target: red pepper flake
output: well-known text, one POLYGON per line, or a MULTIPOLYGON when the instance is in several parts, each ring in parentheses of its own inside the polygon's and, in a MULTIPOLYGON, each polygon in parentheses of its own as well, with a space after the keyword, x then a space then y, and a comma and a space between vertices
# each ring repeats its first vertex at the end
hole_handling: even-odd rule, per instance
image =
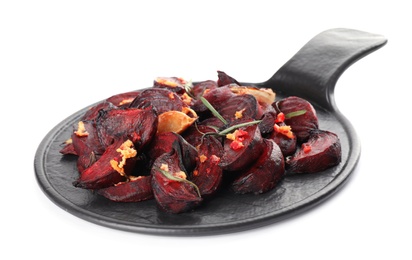
POLYGON ((243 143, 237 140, 233 140, 235 141, 232 141, 230 145, 231 149, 236 150, 238 150, 244 147, 243 143))
POLYGON ((275 123, 279 123, 284 122, 285 118, 285 114, 283 112, 279 112, 281 113, 277 114, 277 116, 275 120, 275 123))
POLYGON ((230 146, 233 150, 237 150, 242 148, 243 147, 244 147, 243 143, 242 143, 248 135, 248 132, 245 131, 240 129, 238 129, 231 133, 226 135, 226 138, 232 140, 230 146))
POLYGON ((309 144, 305 143, 303 144, 302 145, 302 149, 304 153, 309 153, 311 150, 311 146, 309 144))
POLYGON ((292 131, 291 132, 291 127, 287 125, 280 126, 276 124, 274 126, 274 131, 282 134, 286 136, 291 139, 295 136, 294 135, 292 131))

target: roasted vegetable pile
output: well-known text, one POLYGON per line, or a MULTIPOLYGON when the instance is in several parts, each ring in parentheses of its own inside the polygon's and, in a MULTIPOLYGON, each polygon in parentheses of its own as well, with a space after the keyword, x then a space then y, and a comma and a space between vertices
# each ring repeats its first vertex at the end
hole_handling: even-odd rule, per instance
POLYGON ((338 136, 331 132, 319 129, 318 119, 314 108, 307 100, 294 96, 277 100, 274 92, 270 89, 261 89, 250 86, 242 86, 235 79, 218 70, 218 79, 204 81, 193 84, 177 77, 158 77, 151 88, 114 95, 90 108, 73 128, 73 132, 60 152, 65 156, 76 155, 79 178, 72 184, 77 187, 91 190, 110 200, 118 202, 136 202, 153 199, 162 210, 172 213, 187 212, 217 195, 220 189, 229 189, 238 194, 251 193, 259 194, 273 190, 287 173, 305 174, 319 172, 339 164, 341 160, 341 146, 338 136))

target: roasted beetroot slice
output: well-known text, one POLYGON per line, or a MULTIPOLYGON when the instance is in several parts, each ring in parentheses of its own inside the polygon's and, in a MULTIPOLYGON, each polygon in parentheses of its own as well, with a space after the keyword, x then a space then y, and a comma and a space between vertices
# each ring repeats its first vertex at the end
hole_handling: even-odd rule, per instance
POLYGON ((104 188, 97 191, 97 193, 103 196, 112 201, 119 202, 138 202, 151 199, 153 198, 153 193, 151 185, 151 176, 140 176, 132 179, 126 182, 122 182, 110 187, 104 188))
MULTIPOLYGON (((228 87, 221 87, 213 89, 204 92, 203 96, 214 108, 218 110, 219 109, 225 104, 226 100, 236 95, 231 91, 232 90, 228 87)), ((199 99, 193 104, 192 109, 199 113, 207 112, 208 108, 204 105, 200 99, 199 99)))
POLYGON ((153 83, 153 87, 158 88, 164 88, 177 93, 182 94, 185 92, 185 84, 187 84, 186 80, 182 79, 184 78, 174 77, 156 77, 153 83))
POLYGON ((187 173, 191 171, 196 165, 197 149, 190 144, 180 135, 172 132, 165 132, 167 133, 158 134, 154 137, 147 150, 147 155, 154 161, 159 157, 165 153, 170 153, 174 151, 179 155, 179 160, 183 167, 184 167, 183 171, 187 173))
POLYGON ((264 144, 258 125, 252 125, 247 127, 243 127, 237 130, 239 134, 245 132, 237 137, 234 137, 237 135, 235 130, 234 136, 228 136, 232 139, 226 138, 224 142, 224 153, 221 159, 220 165, 224 170, 231 171, 237 171, 246 168, 259 157, 262 151, 264 144))
POLYGON ((337 134, 323 130, 313 130, 307 142, 302 144, 297 150, 295 154, 286 158, 286 164, 288 172, 297 173, 316 173, 337 165, 341 162, 341 144, 337 134))
POLYGON ((163 210, 170 213, 180 213, 192 210, 202 202, 202 198, 201 198, 196 185, 186 180, 183 172, 179 165, 179 155, 175 152, 170 153, 166 153, 156 159, 153 165, 151 173, 152 177, 152 186, 154 197, 159 207, 163 210))
POLYGON ((82 121, 93 121, 97 119, 101 110, 108 110, 116 108, 118 108, 110 102, 106 101, 103 101, 89 108, 84 114, 81 118, 82 121))
MULTIPOLYGON (((286 157, 294 154, 296 150, 297 146, 297 139, 296 135, 292 133, 292 137, 289 137, 286 135, 276 131, 272 131, 272 133, 266 138, 273 140, 280 148, 284 157, 286 157)), ((286 124, 280 123, 279 124, 279 125, 283 126, 286 124)))
POLYGON ((204 134, 209 133, 217 133, 217 131, 215 128, 205 124, 195 124, 190 127, 184 132, 182 133, 182 137, 190 144, 194 147, 198 147, 202 141, 204 134))
POLYGON ((99 155, 103 154, 106 148, 101 142, 97 131, 96 124, 92 121, 80 121, 73 127, 74 129, 71 138, 74 151, 75 151, 78 156, 82 156, 84 155, 88 156, 92 153, 99 155))
POLYGON ((266 135, 272 133, 273 131, 275 121, 276 117, 276 113, 274 112, 268 112, 270 113, 265 113, 260 120, 262 121, 259 124, 259 128, 262 134, 262 135, 266 135))
POLYGON ((110 145, 114 139, 120 139, 125 138, 130 139, 139 150, 151 141, 157 130, 158 117, 155 111, 149 107, 145 109, 129 108, 125 108, 113 109, 108 111, 102 112, 97 121, 97 129, 101 142, 106 146, 110 145))
POLYGON ((88 168, 98 160, 100 156, 96 155, 96 154, 92 152, 88 154, 83 154, 79 156, 78 155, 77 161, 76 163, 78 172, 81 173, 86 169, 88 168))
POLYGON ((258 194, 267 192, 273 189, 283 177, 285 173, 285 167, 284 158, 280 149, 274 141, 264 139, 265 146, 262 153, 256 162, 246 171, 242 173, 235 179, 231 185, 231 188, 237 193, 243 194, 248 193, 253 193, 258 194))
POLYGON ((203 95, 203 93, 207 90, 209 90, 217 88, 218 86, 216 81, 208 80, 200 82, 199 82, 193 85, 191 92, 192 94, 196 99, 203 95))
POLYGON ((205 136, 202 143, 199 145, 198 152, 199 155, 198 160, 198 164, 196 168, 193 172, 192 181, 198 186, 200 193, 202 197, 210 197, 215 194, 220 187, 222 182, 223 176, 223 171, 219 164, 221 158, 223 154, 223 147, 220 141, 218 141, 215 137, 211 136, 205 136))
POLYGON ((307 140, 312 130, 318 129, 319 124, 315 109, 308 101, 299 97, 294 96, 290 96, 281 100, 276 103, 277 108, 287 116, 294 112, 299 111, 306 111, 304 114, 285 119, 285 123, 291 127, 293 132, 296 134, 298 141, 303 142, 307 140))
POLYGON ((136 154, 133 154, 133 143, 130 141, 116 140, 113 144, 108 147, 103 155, 93 164, 82 172, 80 174, 78 180, 73 183, 76 187, 95 190, 108 187, 125 180, 125 176, 130 174, 132 171, 136 161, 136 154))
POLYGON ((172 91, 164 88, 150 88, 142 91, 139 96, 134 99, 130 105, 130 107, 134 107, 144 109, 142 108, 152 107, 155 109, 158 115, 165 112, 172 111, 182 111, 183 107, 188 107, 184 102, 179 95, 172 91))
POLYGON ((242 95, 237 95, 230 98, 226 100, 223 106, 218 109, 219 114, 228 121, 234 124, 241 119, 246 118, 256 119, 258 114, 258 104, 256 98, 251 95, 246 94, 242 95))
POLYGON ((226 72, 221 71, 217 71, 218 75, 218 78, 217 83, 219 87, 220 87, 231 84, 235 84, 240 86, 241 85, 237 80, 230 76, 225 73, 226 72))
POLYGON ((61 150, 59 152, 64 155, 77 155, 77 154, 74 148, 72 141, 72 139, 67 140, 64 144, 63 142, 62 146, 63 146, 61 150))
POLYGON ((117 94, 110 97, 106 99, 106 101, 112 103, 114 106, 119 107, 128 107, 131 103, 142 91, 143 90, 136 90, 134 91, 133 91, 117 94))

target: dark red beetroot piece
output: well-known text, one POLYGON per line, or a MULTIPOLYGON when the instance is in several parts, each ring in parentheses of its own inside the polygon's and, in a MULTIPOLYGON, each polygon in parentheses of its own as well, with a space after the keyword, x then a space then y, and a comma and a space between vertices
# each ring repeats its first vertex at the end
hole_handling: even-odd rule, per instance
MULTIPOLYGON (((273 140, 280 148, 284 157, 294 154, 296 150, 297 142, 297 138, 295 134, 293 132, 291 133, 292 137, 288 137, 288 136, 277 131, 272 131, 272 132, 268 138, 269 139, 273 140)), ((287 126, 283 123, 277 123, 280 127, 285 126, 287 126)))
POLYGON ((74 148, 71 137, 70 139, 69 139, 63 143, 62 144, 62 148, 59 152, 64 155, 77 155, 77 154, 74 148))
POLYGON ((113 109, 118 107, 113 104, 113 103, 107 101, 103 101, 89 108, 81 118, 82 121, 95 121, 97 117, 98 117, 101 110, 108 110, 113 109))
POLYGON ((231 171, 237 171, 245 168, 257 159, 260 155, 264 146, 263 139, 260 132, 259 128, 257 124, 250 126, 239 128, 237 133, 244 133, 236 137, 236 133, 234 134, 235 136, 234 140, 226 138, 224 142, 224 153, 221 159, 220 165, 224 170, 231 171))
POLYGON ((219 87, 231 84, 235 84, 240 86, 240 83, 235 79, 225 73, 226 72, 221 71, 217 71, 218 75, 218 79, 217 83, 219 87))
POLYGON ((140 176, 138 177, 134 177, 127 181, 119 183, 109 187, 98 190, 97 193, 113 201, 118 202, 137 202, 147 200, 153 198, 153 193, 151 183, 151 176, 140 176))
POLYGON ((298 141, 303 142, 307 140, 312 130, 317 129, 319 125, 317 116, 314 107, 306 100, 299 97, 294 96, 290 96, 279 101, 275 103, 277 108, 286 115, 298 111, 305 111, 305 113, 301 115, 285 119, 285 123, 290 126, 291 126, 292 130, 297 137, 298 141))
POLYGON ((133 170, 136 160, 136 154, 132 155, 134 150, 133 143, 129 140, 116 140, 113 144, 109 146, 100 158, 92 165, 80 173, 78 180, 74 182, 74 186, 82 188, 95 190, 98 189, 105 188, 126 180, 126 178, 133 170))
POLYGON ((174 213, 180 213, 192 210, 203 201, 198 192, 197 186, 185 179, 184 172, 179 163, 179 155, 175 152, 170 153, 166 153, 157 158, 154 163, 151 171, 152 179, 152 188, 155 199, 159 207, 167 212, 174 213))
POLYGON ((254 162, 250 168, 240 174, 233 182, 231 186, 234 191, 241 194, 248 193, 255 193, 257 194, 266 192, 272 190, 277 184, 285 174, 285 167, 284 158, 280 149, 274 141, 265 139, 264 142, 265 146, 262 153, 256 162, 254 162))
POLYGON ((180 94, 183 94, 185 91, 185 84, 187 84, 187 83, 183 78, 175 77, 158 77, 154 80, 153 85, 153 87, 162 88, 164 88, 180 94))
POLYGON ((261 122, 259 124, 259 128, 263 136, 264 135, 271 133, 273 130, 275 121, 277 116, 277 112, 276 111, 273 107, 272 105, 266 105, 265 103, 263 107, 261 104, 262 115, 260 118, 261 122))
POLYGON ((182 133, 182 137, 190 144, 194 147, 198 147, 202 141, 204 134, 209 133, 217 133, 217 130, 207 124, 194 124, 187 129, 187 130, 182 133))
POLYGON ((176 151, 179 155, 179 159, 183 165, 185 172, 187 173, 194 169, 196 165, 197 149, 190 144, 180 135, 172 132, 167 132, 158 134, 154 137, 147 150, 147 154, 152 161, 155 161, 157 158, 165 153, 170 153, 176 151))
POLYGON ((288 171, 294 173, 312 173, 319 172, 339 164, 341 160, 341 146, 340 141, 337 135, 331 132, 323 130, 313 130, 311 133, 307 142, 303 143, 298 149, 294 155, 286 158, 286 163, 288 171))
POLYGON ((114 106, 119 107, 128 107, 133 100, 143 91, 141 90, 135 90, 137 91, 133 91, 117 94, 112 96, 105 100, 108 102, 112 103, 114 106))
MULTIPOLYGON (((226 86, 222 87, 221 87, 209 90, 204 92, 203 97, 217 110, 221 108, 223 106, 227 99, 236 95, 232 92, 230 88, 226 86)), ((207 112, 208 108, 204 105, 200 99, 199 99, 193 104, 192 109, 194 110, 198 113, 207 112)))
POLYGON ((77 125, 74 128, 72 135, 71 134, 72 145, 75 152, 79 157, 77 163, 77 168, 80 173, 93 164, 97 159, 101 155, 105 152, 106 147, 101 144, 94 121, 79 121, 77 125))
POLYGON ((207 80, 194 84, 193 87, 191 89, 191 94, 197 99, 201 96, 202 96, 205 91, 213 89, 218 88, 217 82, 212 80, 207 80))
POLYGON ((174 111, 182 111, 183 107, 188 107, 183 101, 179 95, 172 91, 164 88, 149 88, 144 90, 134 99, 130 105, 130 107, 141 108, 153 107, 159 116, 162 112, 174 111))
POLYGON ((204 197, 209 197, 215 194, 216 191, 220 188, 222 181, 223 175, 223 171, 219 164, 221 158, 223 154, 223 147, 220 141, 214 137, 209 135, 204 137, 202 142, 199 146, 198 151, 199 156, 198 159, 198 164, 196 168, 193 172, 192 181, 198 186, 200 193, 204 197))
POLYGON ((224 102, 222 104, 217 110, 221 116, 227 120, 231 124, 236 124, 236 122, 241 120, 245 118, 252 119, 256 119, 258 114, 258 103, 255 97, 251 95, 245 94, 243 95, 236 95, 231 97, 224 102))
POLYGON ((88 155, 92 153, 100 155, 103 154, 106 148, 105 146, 101 144, 99 136, 96 128, 96 124, 92 121, 79 121, 73 128, 73 132, 71 136, 73 147, 77 155, 81 156, 82 155, 88 155))
POLYGON ((106 146, 112 143, 114 139, 126 138, 131 140, 139 151, 144 146, 153 138, 157 131, 157 125, 158 121, 156 112, 151 108, 149 107, 144 109, 131 108, 119 109, 113 109, 106 111, 101 111, 99 118, 97 120, 97 128, 101 142, 106 146))

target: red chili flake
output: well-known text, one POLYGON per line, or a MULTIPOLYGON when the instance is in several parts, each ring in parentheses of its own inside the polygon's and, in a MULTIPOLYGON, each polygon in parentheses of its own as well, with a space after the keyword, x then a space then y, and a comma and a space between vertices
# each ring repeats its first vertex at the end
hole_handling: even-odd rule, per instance
POLYGON ((231 149, 236 150, 238 150, 244 147, 244 146, 242 142, 237 140, 233 140, 235 141, 232 141, 230 145, 231 149))
POLYGON ((285 114, 282 112, 280 112, 277 116, 275 120, 275 123, 279 123, 284 122, 285 118, 285 114))
POLYGON ((303 144, 302 145, 302 149, 304 153, 309 153, 311 150, 311 146, 309 144, 305 143, 303 144))

